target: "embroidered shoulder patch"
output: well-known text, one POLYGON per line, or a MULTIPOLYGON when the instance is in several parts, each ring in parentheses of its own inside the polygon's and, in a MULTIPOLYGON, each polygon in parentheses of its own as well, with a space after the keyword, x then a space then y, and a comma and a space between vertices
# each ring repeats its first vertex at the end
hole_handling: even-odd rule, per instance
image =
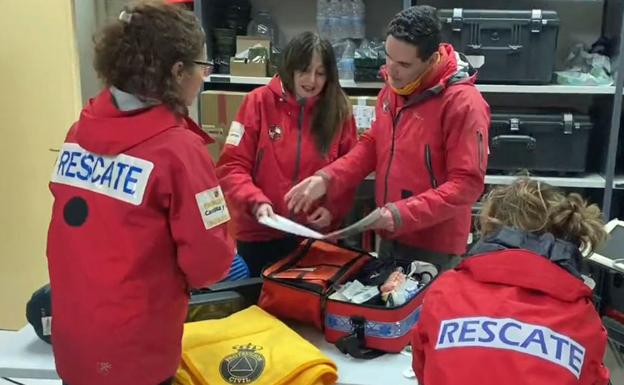
POLYGON ((214 227, 227 222, 230 218, 229 212, 220 186, 218 186, 211 189, 206 190, 195 195, 200 213, 206 229, 210 229, 214 227))

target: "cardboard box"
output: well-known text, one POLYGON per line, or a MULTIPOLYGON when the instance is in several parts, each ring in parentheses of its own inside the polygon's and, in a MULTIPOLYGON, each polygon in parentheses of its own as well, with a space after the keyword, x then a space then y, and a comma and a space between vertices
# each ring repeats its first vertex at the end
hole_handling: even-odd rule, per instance
POLYGON ((253 47, 259 46, 265 49, 266 55, 266 61, 262 63, 253 62, 247 59, 231 57, 230 61, 230 74, 234 76, 266 77, 269 58, 271 51, 271 46, 270 39, 264 37, 252 36, 237 36, 236 41, 236 53, 238 54, 253 47))
POLYGON ((361 134, 370 128, 375 118, 375 107, 377 100, 377 96, 350 96, 349 99, 351 101, 353 114, 356 124, 358 134, 361 134))
POLYGON ((267 49, 267 52, 271 53, 271 44, 269 38, 254 36, 237 36, 236 41, 236 52, 239 53, 249 48, 259 45, 267 49))
POLYGON ((249 59, 239 59, 232 57, 230 59, 230 74, 234 76, 264 77, 268 76, 267 75, 267 62, 259 63, 254 63, 247 60, 249 59))
POLYGON ((247 93, 243 92, 209 91, 203 91, 200 96, 200 121, 202 129, 214 139, 215 143, 208 145, 208 150, 216 163, 222 150, 229 131, 231 123, 234 119, 243 100, 247 93))

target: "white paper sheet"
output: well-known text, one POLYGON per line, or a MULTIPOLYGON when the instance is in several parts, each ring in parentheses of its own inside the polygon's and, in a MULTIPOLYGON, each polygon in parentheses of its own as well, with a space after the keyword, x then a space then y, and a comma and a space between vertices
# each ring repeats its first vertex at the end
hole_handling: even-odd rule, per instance
POLYGON ((307 227, 290 220, 282 216, 276 214, 274 217, 264 216, 259 218, 258 222, 266 226, 285 232, 304 237, 316 239, 323 239, 324 235, 307 227))
POLYGON ((258 219, 258 222, 264 225, 278 230, 307 238, 320 239, 339 239, 360 233, 366 230, 381 217, 381 209, 377 208, 368 215, 357 222, 345 228, 327 234, 323 234, 309 228, 277 214, 273 217, 264 216, 258 219))

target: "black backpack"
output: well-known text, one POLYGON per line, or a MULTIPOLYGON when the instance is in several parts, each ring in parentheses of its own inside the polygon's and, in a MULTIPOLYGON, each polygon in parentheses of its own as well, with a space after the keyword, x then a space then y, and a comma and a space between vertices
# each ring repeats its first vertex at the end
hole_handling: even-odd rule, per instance
POLYGON ((26 318, 33 328, 38 337, 49 344, 51 344, 51 327, 52 317, 51 294, 50 284, 47 284, 34 292, 26 306, 26 318))

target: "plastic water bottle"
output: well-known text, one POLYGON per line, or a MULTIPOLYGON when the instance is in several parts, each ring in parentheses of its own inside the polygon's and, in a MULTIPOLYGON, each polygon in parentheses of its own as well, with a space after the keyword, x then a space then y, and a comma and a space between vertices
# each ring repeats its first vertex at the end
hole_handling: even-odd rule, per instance
POLYGON ((323 38, 327 39, 330 35, 330 29, 328 13, 329 9, 329 4, 328 0, 317 0, 317 15, 316 17, 318 34, 323 38))
POLYGON ((260 10, 251 21, 248 26, 248 35, 253 36, 264 36, 269 38, 273 46, 278 46, 277 32, 273 20, 269 11, 265 10, 260 10))
POLYGON ((337 67, 338 65, 339 77, 340 79, 349 80, 353 80, 355 71, 354 58, 355 49, 356 47, 353 41, 347 39, 340 43, 339 44, 340 46, 344 46, 338 60, 337 67))
POLYGON ((330 35, 330 41, 335 42, 340 41, 343 37, 341 18, 340 19, 341 9, 341 4, 339 0, 330 0, 327 14, 328 14, 329 27, 330 35))
POLYGON ((340 11, 340 22, 341 26, 340 27, 341 33, 340 39, 347 39, 352 37, 353 30, 352 29, 352 9, 350 0, 341 0, 339 9, 340 11))
POLYGON ((365 39, 365 5, 363 0, 351 0, 352 26, 352 38, 357 39, 365 39))

